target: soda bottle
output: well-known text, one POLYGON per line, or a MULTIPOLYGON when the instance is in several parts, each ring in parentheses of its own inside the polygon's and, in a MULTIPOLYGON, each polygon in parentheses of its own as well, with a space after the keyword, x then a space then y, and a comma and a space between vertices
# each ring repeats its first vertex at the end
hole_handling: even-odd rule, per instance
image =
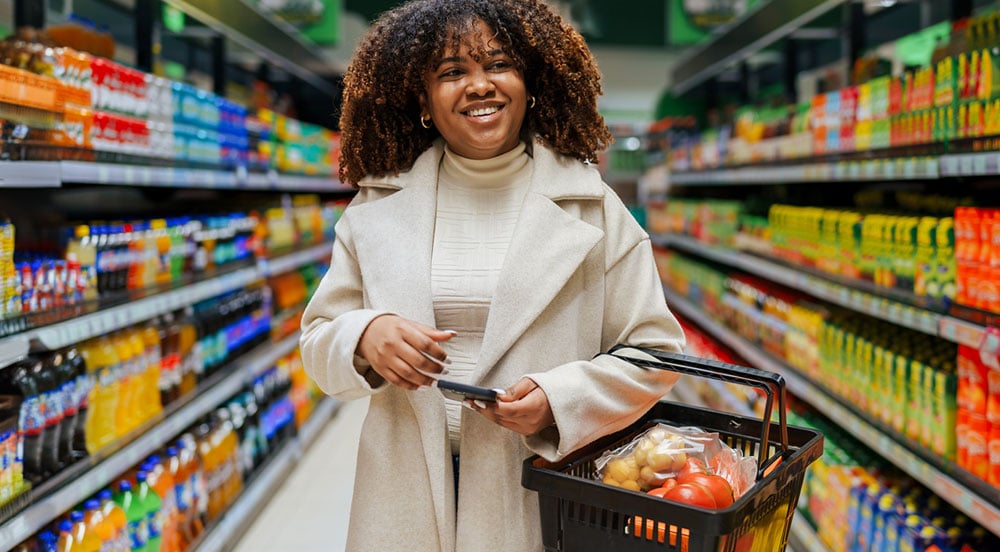
POLYGON ((41 480, 42 471, 42 435, 45 425, 45 419, 37 386, 30 367, 35 360, 25 359, 0 371, 0 393, 17 397, 21 399, 18 418, 18 431, 21 436, 20 462, 23 468, 23 477, 33 482, 41 480))
POLYGON ((75 284, 82 293, 82 300, 89 301, 96 299, 98 291, 97 274, 97 249, 96 236, 92 236, 90 227, 86 225, 79 225, 74 228, 74 237, 68 242, 65 258, 69 261, 76 261, 79 265, 79 281, 75 284))
POLYGON ((201 346, 199 339, 199 326, 192 306, 186 306, 181 319, 180 353, 182 357, 182 370, 181 393, 183 395, 194 391, 198 381, 203 380, 204 368, 201 346))
POLYGON ((118 434, 116 415, 121 387, 120 382, 120 365, 116 349, 107 335, 84 343, 81 349, 92 385, 88 394, 88 408, 85 426, 86 449, 91 456, 114 441, 118 434))
POLYGON ((47 356, 37 358, 31 365, 32 375, 38 387, 41 411, 45 420, 41 438, 41 465, 43 475, 48 476, 57 472, 62 468, 59 457, 59 442, 62 422, 64 416, 62 394, 55 370, 51 369, 47 356))
POLYGON ((131 550, 136 551, 144 551, 149 539, 150 533, 146 512, 131 484, 127 481, 121 481, 118 485, 118 494, 113 498, 125 513, 127 531, 130 538, 131 550))
POLYGON ((105 547, 106 552, 128 552, 131 547, 131 542, 128 530, 126 516, 125 512, 119 504, 113 500, 111 489, 103 489, 98 493, 97 498, 99 502, 104 519, 109 523, 112 529, 112 537, 110 541, 110 545, 105 547))
POLYGON ((160 498, 150 486, 148 482, 148 473, 144 470, 136 473, 137 486, 135 493, 135 497, 145 515, 148 529, 148 539, 144 548, 143 552, 161 552, 163 521, 161 515, 162 502, 160 498))
POLYGON ((75 509, 70 514, 70 521, 72 522, 73 548, 73 552, 100 552, 101 543, 97 535, 89 531, 88 525, 85 521, 84 513, 75 509))
POLYGON ((58 526, 58 532, 59 530, 56 546, 56 552, 75 552, 75 544, 73 534, 73 523, 68 518, 60 522, 58 526))
POLYGON ((35 549, 38 552, 58 552, 57 543, 58 545, 58 536, 51 531, 47 530, 40 533, 36 541, 37 545, 35 549))
POLYGON ((77 379, 73 367, 69 364, 63 351, 57 351, 47 356, 47 370, 55 374, 60 389, 58 393, 62 402, 63 417, 58 434, 57 452, 59 464, 63 466, 69 465, 73 460, 72 443, 78 416, 78 406, 77 379))
POLYGON ((188 526, 190 531, 185 533, 185 536, 191 535, 192 540, 203 532, 206 521, 207 497, 205 478, 205 473, 201 458, 198 454, 197 447, 197 440, 191 432, 182 435, 176 445, 180 455, 180 466, 183 476, 177 479, 185 483, 184 500, 190 509, 188 513, 188 526))
POLYGON ((160 318, 159 333, 163 368, 159 380, 159 389, 163 404, 169 404, 179 397, 181 374, 179 373, 180 367, 180 359, 178 347, 179 343, 179 328, 172 313, 166 313, 160 318))
MULTIPOLYGON (((165 552, 180 552, 179 527, 179 517, 175 489, 175 483, 169 467, 169 456, 165 458, 157 455, 150 458, 147 482, 160 498, 161 502, 160 517, 162 521, 162 527, 161 531, 162 541, 161 549, 165 552)), ((169 455, 169 447, 166 453, 169 455)))
POLYGON ((71 444, 71 455, 74 460, 87 456, 86 439, 86 422, 88 414, 88 399, 93 387, 93 377, 87 370, 86 362, 83 356, 76 347, 71 347, 65 351, 66 363, 70 368, 76 380, 74 391, 76 396, 72 399, 76 406, 77 414, 74 425, 71 444))
POLYGON ((98 550, 101 552, 106 552, 112 550, 115 545, 116 531, 112 522, 105 517, 99 499, 95 498, 93 499, 88 499, 84 504, 85 511, 84 516, 84 520, 87 526, 88 533, 96 536, 100 543, 98 550))

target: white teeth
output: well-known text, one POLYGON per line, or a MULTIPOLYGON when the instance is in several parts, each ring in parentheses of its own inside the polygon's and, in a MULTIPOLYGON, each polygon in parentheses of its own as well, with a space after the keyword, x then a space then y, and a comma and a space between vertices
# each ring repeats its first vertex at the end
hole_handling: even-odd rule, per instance
POLYGON ((474 116, 484 116, 492 114, 499 111, 499 107, 493 106, 495 107, 487 107, 479 109, 474 109, 469 111, 467 115, 474 116))

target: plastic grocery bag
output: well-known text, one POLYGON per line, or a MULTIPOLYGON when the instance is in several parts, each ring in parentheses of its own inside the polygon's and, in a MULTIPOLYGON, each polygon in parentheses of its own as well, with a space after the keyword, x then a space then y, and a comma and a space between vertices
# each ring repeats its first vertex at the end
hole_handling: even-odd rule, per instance
POLYGON ((737 498, 754 483, 756 475, 756 458, 744 457, 740 451, 729 447, 720 440, 718 433, 706 431, 696 427, 685 427, 679 428, 660 423, 649 428, 625 445, 603 453, 595 462, 602 481, 607 484, 631 490, 644 492, 662 485, 668 479, 676 477, 686 470, 705 468, 727 479, 737 498))

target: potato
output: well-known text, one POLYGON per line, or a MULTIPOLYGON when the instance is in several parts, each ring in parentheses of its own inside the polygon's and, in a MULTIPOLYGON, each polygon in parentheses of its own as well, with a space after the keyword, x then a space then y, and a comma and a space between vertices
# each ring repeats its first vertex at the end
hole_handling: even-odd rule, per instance
POLYGON ((641 492, 641 489, 638 483, 634 480, 630 480, 622 482, 621 487, 622 488, 638 492, 641 492))
POLYGON ((628 480, 637 480, 639 476, 639 468, 634 457, 629 457, 619 458, 609 461, 605 468, 605 474, 620 482, 624 482, 628 480))

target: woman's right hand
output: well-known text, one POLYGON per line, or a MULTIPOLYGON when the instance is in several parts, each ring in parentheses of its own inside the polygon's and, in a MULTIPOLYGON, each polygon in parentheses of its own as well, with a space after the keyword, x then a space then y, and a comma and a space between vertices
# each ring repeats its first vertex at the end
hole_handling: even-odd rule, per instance
POLYGON ((393 315, 383 315, 373 319, 362 335, 358 347, 358 354, 366 360, 378 374, 391 384, 410 390, 431 385, 435 380, 426 373, 438 374, 446 371, 441 363, 447 363, 447 354, 439 344, 448 340, 457 335, 452 331, 444 331, 393 315), (427 358, 424 353, 441 362, 439 363, 427 358))

